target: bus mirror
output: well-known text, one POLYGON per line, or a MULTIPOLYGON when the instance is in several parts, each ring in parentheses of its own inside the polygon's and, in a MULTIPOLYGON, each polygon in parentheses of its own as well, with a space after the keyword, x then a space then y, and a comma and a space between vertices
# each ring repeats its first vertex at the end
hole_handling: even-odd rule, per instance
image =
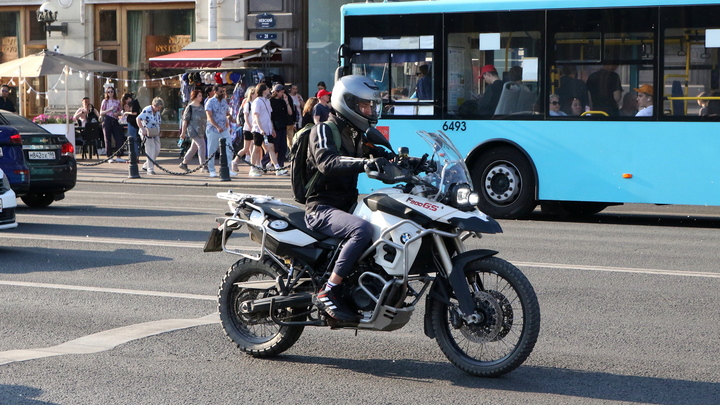
POLYGON ((482 34, 482 32, 479 36, 479 50, 483 51, 494 50, 501 50, 501 33, 488 33, 482 34))
POLYGON ((720 29, 707 29, 705 39, 705 48, 720 48, 720 29))

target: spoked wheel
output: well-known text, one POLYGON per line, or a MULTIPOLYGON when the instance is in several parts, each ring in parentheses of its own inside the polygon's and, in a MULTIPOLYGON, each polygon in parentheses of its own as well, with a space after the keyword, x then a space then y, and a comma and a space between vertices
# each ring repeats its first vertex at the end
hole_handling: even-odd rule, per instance
MULTIPOLYGON (((224 278, 218 294, 218 308, 222 325, 229 339, 233 341, 241 350, 255 357, 269 357, 274 356, 290 348, 299 339, 305 326, 280 326, 273 321, 269 311, 254 313, 244 313, 241 308, 243 302, 277 295, 276 290, 264 290, 240 288, 235 283, 250 281, 274 281, 283 271, 271 260, 257 261, 246 259, 241 259, 232 266, 224 278)), ((300 309, 275 309, 275 316, 284 320, 294 320, 299 316, 294 313, 300 309)))
POLYGON ((456 366, 469 374, 485 377, 495 377, 503 375, 513 370, 522 364, 533 350, 539 333, 540 313, 536 295, 527 278, 513 265, 499 258, 489 257, 469 263, 464 272, 475 301, 476 319, 465 319, 460 310, 456 299, 451 297, 451 306, 436 299, 430 309, 436 339, 445 356, 456 366))

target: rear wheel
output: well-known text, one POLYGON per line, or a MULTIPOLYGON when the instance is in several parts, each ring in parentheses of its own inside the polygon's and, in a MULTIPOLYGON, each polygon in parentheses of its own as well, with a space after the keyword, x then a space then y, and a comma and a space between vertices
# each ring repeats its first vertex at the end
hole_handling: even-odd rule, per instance
POLYGON ((479 209, 494 218, 518 218, 526 215, 533 211, 537 204, 535 200, 535 188, 536 182, 533 169, 527 158, 517 149, 507 146, 493 148, 484 153, 475 164, 472 173, 474 187, 480 195, 479 209))
POLYGON ((458 307, 458 303, 454 296, 450 296, 450 305, 435 299, 430 308, 434 333, 438 344, 445 355, 455 366, 472 375, 484 377, 497 377, 512 371, 523 363, 532 351, 538 338, 540 321, 540 312, 536 294, 526 277, 514 265, 495 257, 488 257, 469 263, 464 270, 469 288, 475 300, 475 319, 471 321, 464 318, 458 307))
MULTIPOLYGON (((218 293, 218 308, 222 325, 229 339, 235 343, 243 351, 255 357, 271 357, 283 352, 291 347, 299 338, 303 332, 304 326, 280 326, 273 321, 269 312, 262 312, 249 314, 241 312, 241 305, 244 301, 257 299, 277 295, 277 291, 240 288, 235 283, 250 281, 274 280, 283 273, 277 264, 267 259, 263 261, 256 261, 248 259, 241 259, 231 267, 224 278, 218 293)), ((283 319, 293 319, 293 310, 283 308, 275 310, 277 316, 283 319)))
POLYGON ((43 208, 49 206, 54 200, 54 194, 47 194, 35 193, 33 194, 28 194, 21 197, 21 199, 28 207, 37 208, 43 208))

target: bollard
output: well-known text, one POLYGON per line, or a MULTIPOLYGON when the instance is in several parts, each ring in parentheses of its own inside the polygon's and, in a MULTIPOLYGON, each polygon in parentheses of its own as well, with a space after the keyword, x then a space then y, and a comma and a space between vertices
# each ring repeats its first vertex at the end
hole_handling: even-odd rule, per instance
POLYGON ((228 164, 228 159, 226 151, 226 138, 221 136, 220 140, 220 156, 219 181, 231 181, 228 164))
POLYGON ((130 158, 129 165, 129 174, 128 178, 142 178, 140 177, 137 165, 138 161, 138 157, 136 153, 135 143, 136 141, 135 137, 131 136, 128 139, 128 146, 130 158))

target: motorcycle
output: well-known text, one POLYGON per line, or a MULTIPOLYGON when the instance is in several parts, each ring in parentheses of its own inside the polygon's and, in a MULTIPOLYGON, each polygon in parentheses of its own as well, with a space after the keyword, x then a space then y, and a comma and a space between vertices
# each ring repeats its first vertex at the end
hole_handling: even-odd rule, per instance
MULTIPOLYGON (((472 375, 486 377, 502 376, 520 366, 533 351, 540 329, 540 309, 534 289, 520 269, 496 256, 498 252, 485 249, 467 250, 466 239, 502 232, 498 222, 476 209, 478 195, 473 192, 470 174, 459 152, 445 134, 420 131, 418 135, 429 144, 432 155, 425 154, 420 158, 410 157, 406 147, 383 170, 368 173, 369 177, 394 186, 378 189, 360 200, 353 213, 369 221, 374 227, 373 241, 343 283, 345 302, 358 313, 358 321, 346 323, 331 318, 313 306, 312 298, 329 277, 343 241, 308 229, 304 221, 305 210, 266 195, 241 194, 232 192, 218 193, 217 197, 227 201, 231 212, 220 218, 206 245, 206 251, 223 251, 241 257, 225 274, 217 296, 221 322, 228 338, 247 354, 260 358, 275 356, 290 348, 298 340, 306 326, 382 331, 398 330, 408 323, 421 298, 425 297, 424 334, 437 342, 444 355, 457 367, 472 375), (256 254, 232 244, 236 238, 229 238, 245 225, 251 240, 260 245, 256 254)), ((366 136, 371 143, 393 150, 383 136, 371 127, 366 136)))

